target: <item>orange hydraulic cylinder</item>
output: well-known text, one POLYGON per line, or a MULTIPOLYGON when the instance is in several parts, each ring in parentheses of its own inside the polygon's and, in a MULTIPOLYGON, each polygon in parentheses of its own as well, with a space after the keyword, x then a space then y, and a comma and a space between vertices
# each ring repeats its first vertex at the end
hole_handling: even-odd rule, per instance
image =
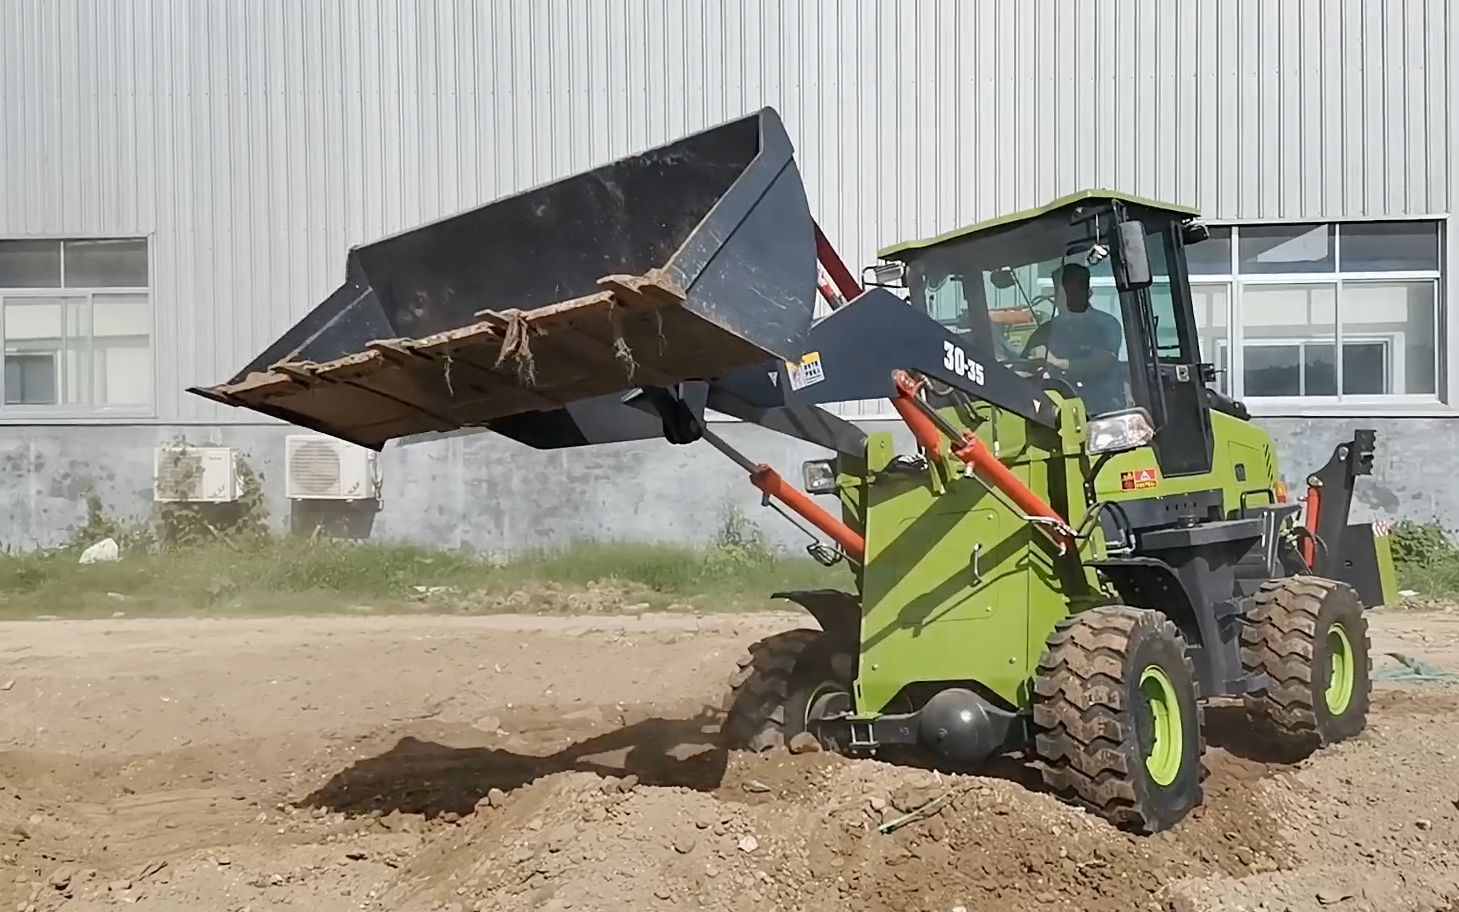
MULTIPOLYGON (((1066 520, 1026 485, 1009 469, 970 431, 965 431, 961 439, 953 443, 952 455, 964 462, 984 481, 1001 492, 1027 515, 1051 520, 1066 528, 1066 520)), ((933 457, 941 456, 943 435, 937 426, 913 401, 921 385, 899 370, 895 378, 897 394, 892 403, 920 445, 933 457)), ((1067 533, 1056 527, 1054 533, 1062 544, 1071 546, 1067 533)))
POLYGON ((803 492, 787 483, 779 473, 770 466, 761 464, 750 476, 753 484, 765 494, 778 500, 836 542, 847 556, 859 562, 865 561, 865 541, 863 537, 815 503, 803 492))
POLYGON ((1301 547, 1304 559, 1310 568, 1315 568, 1316 550, 1316 538, 1321 511, 1321 489, 1315 486, 1309 486, 1305 499, 1305 510, 1304 525, 1310 534, 1303 539, 1301 547))

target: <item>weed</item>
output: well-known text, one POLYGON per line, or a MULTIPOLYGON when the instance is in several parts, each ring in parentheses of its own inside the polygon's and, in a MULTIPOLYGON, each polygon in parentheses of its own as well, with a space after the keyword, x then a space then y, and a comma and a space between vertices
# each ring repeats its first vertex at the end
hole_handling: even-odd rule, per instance
POLYGON ((1459 597, 1459 548, 1450 532, 1436 522, 1422 523, 1404 519, 1393 526, 1391 541, 1395 565, 1402 588, 1415 590, 1426 598, 1448 599, 1459 597))

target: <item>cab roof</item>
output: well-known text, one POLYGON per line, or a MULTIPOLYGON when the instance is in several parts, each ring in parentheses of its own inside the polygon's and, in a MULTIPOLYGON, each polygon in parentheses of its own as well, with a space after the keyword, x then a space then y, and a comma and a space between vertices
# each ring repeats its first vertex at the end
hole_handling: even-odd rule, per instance
POLYGON ((928 238, 903 242, 878 250, 878 258, 894 259, 953 240, 1037 218, 1064 208, 1070 208, 1090 202, 1110 202, 1115 201, 1168 213, 1183 218, 1199 216, 1198 211, 1192 208, 1163 202, 1116 191, 1097 189, 1088 189, 1060 197, 1040 206, 1004 215, 953 230, 928 238))

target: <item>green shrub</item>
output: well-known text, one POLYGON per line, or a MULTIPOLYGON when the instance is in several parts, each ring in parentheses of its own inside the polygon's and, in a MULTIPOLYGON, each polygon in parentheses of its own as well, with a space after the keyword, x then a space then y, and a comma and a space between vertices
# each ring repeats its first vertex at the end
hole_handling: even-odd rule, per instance
POLYGON ((1459 597, 1459 550, 1451 534, 1438 523, 1406 520, 1394 524, 1391 543, 1400 588, 1417 591, 1422 598, 1445 600, 1459 597))
POLYGON ((1411 520, 1401 520, 1392 527, 1391 542, 1394 560, 1397 565, 1427 568, 1447 560, 1453 560, 1456 555, 1456 547, 1449 534, 1436 522, 1421 523, 1411 520))

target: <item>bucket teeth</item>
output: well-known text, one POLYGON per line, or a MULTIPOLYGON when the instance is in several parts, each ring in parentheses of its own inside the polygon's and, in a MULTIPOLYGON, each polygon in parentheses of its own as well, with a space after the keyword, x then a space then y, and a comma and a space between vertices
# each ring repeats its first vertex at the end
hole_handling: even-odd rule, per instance
MULTIPOLYGON (((641 275, 610 275, 598 280, 604 291, 530 311, 515 309, 478 311, 474 324, 418 339, 372 339, 365 351, 322 363, 282 360, 235 383, 209 389, 215 401, 286 401, 307 391, 319 409, 326 398, 359 402, 385 422, 402 422, 412 413, 435 431, 454 430, 466 426, 451 416, 469 404, 473 425, 522 411, 551 409, 599 391, 604 383, 613 388, 677 382, 684 366, 664 369, 666 328, 677 323, 671 311, 683 304, 686 297, 661 270, 641 275)), ((699 319, 682 315, 683 329, 692 332, 699 319)))

